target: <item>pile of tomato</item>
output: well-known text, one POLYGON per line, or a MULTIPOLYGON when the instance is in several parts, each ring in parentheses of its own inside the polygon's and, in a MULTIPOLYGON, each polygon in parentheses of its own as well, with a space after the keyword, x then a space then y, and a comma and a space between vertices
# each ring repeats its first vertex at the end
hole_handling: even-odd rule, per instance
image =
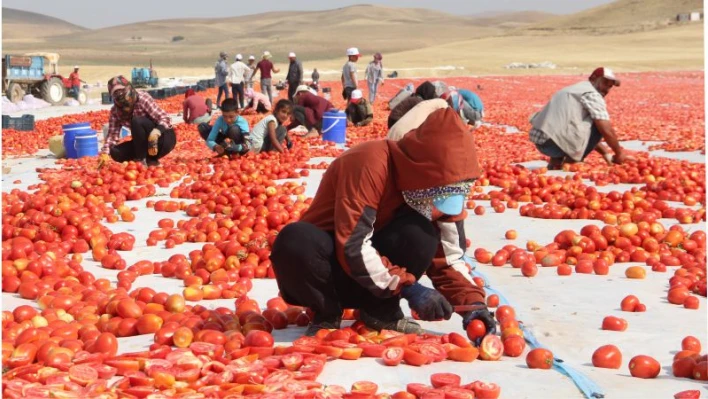
MULTIPOLYGON (((373 357, 386 366, 420 366, 443 361, 493 361, 525 354, 528 368, 551 369, 554 355, 544 348, 528 348, 513 308, 500 304, 497 295, 488 295, 487 305, 495 310, 499 334, 486 335, 486 326, 474 320, 467 328, 466 334, 412 335, 367 330, 350 308, 342 316, 354 324, 338 330, 322 330, 316 337, 302 337, 285 346, 275 346, 271 331, 308 324, 313 316, 311 310, 287 304, 280 298, 269 299, 265 309, 248 296, 254 278, 274 278, 269 256, 276 235, 287 224, 298 220, 312 203, 299 179, 329 165, 315 157, 336 157, 344 150, 319 140, 294 138, 295 148, 286 154, 267 153, 232 159, 217 157, 206 148, 194 125, 176 124, 178 144, 158 168, 88 158, 58 161, 60 168, 36 170, 43 183, 2 193, 2 291, 32 302, 3 313, 3 395, 8 397, 185 398, 342 398, 497 398, 502 387, 476 380, 465 384, 457 374, 431 374, 430 385, 412 383, 403 391, 390 395, 378 392, 376 384, 361 380, 348 389, 315 381, 328 361, 373 357), (173 248, 185 243, 201 243, 201 248, 160 259, 140 260, 130 265, 123 256, 136 246, 133 234, 112 232, 111 224, 136 222, 137 200, 146 199, 146 208, 165 215, 149 233, 146 245, 173 248), (182 280, 182 294, 172 294, 134 285, 139 276, 152 274, 182 280), (118 338, 150 334, 155 342, 146 352, 125 353, 119 347, 118 338), (89 259, 116 273, 117 284, 84 270, 82 262, 89 259), (234 307, 209 309, 199 303, 216 299, 234 299, 234 307), (175 222, 174 214, 186 217, 175 222)), ((541 268, 554 268, 560 277, 580 273, 606 275, 616 263, 636 262, 648 265, 627 268, 626 277, 643 279, 648 271, 667 274, 668 291, 661 293, 670 303, 694 310, 699 305, 696 295, 706 296, 706 266, 705 231, 687 232, 680 226, 665 227, 660 217, 689 225, 705 219, 705 165, 634 154, 638 161, 610 168, 594 154, 585 163, 566 167, 564 176, 550 176, 544 168, 531 170, 514 163, 542 159, 527 138, 528 118, 558 89, 580 79, 575 77, 447 78, 448 84, 476 89, 486 103, 488 124, 474 131, 483 172, 466 204, 478 216, 486 211, 478 202, 490 201, 495 212, 514 211, 525 217, 564 219, 596 219, 606 224, 559 232, 552 243, 544 245, 531 241, 523 249, 510 244, 495 252, 474 248, 476 261, 498 267, 509 264, 527 277, 535 277, 541 268), (598 186, 617 183, 636 184, 631 190, 603 192, 587 183, 588 179, 598 186), (507 133, 507 126, 517 127, 522 133, 507 133)), ((666 150, 702 149, 702 96, 695 95, 700 73, 632 74, 608 98, 611 116, 622 139, 662 140, 666 150), (680 90, 665 91, 658 78, 667 79, 680 90)), ((3 156, 31 154, 46 146, 47 138, 60 133, 62 124, 89 121, 98 130, 109 120, 107 110, 38 121, 35 133, 3 131, 3 156)), ((672 365, 674 376, 706 380, 706 359, 697 343, 687 339, 672 365)), ((386 136, 388 111, 384 101, 377 101, 372 125, 348 128, 348 146, 386 136)), ((600 347, 591 360, 596 367, 618 368, 622 363, 618 347, 600 347)), ((637 356, 626 365, 634 377, 651 378, 659 367, 653 358, 637 356)), ((628 322, 618 316, 605 317, 601 328, 623 332, 628 322)), ((631 295, 622 304, 622 310, 641 312, 647 307, 631 295)), ((157 101, 168 112, 180 112, 182 97, 157 101)), ((380 94, 384 99, 397 93, 397 81, 389 80, 380 94)), ((262 117, 249 112, 243 115, 252 127, 262 117)), ((517 233, 510 229, 505 237, 515 240, 517 233)), ((334 104, 343 109, 343 100, 334 98, 334 104)), ((215 97, 215 89, 200 94, 215 97)))

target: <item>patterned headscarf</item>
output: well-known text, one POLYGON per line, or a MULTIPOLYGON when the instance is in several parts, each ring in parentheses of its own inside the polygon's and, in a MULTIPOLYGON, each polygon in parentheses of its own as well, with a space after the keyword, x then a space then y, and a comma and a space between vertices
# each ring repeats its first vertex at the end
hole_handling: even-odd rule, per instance
POLYGON ((109 80, 108 85, 108 90, 116 105, 123 114, 123 108, 132 107, 137 99, 137 92, 129 81, 124 76, 120 75, 109 80))
POLYGON ((445 199, 454 195, 464 195, 466 198, 471 189, 472 184, 471 180, 458 183, 426 189, 416 190, 404 190, 402 194, 405 202, 412 208, 428 219, 432 221, 432 211, 434 207, 434 201, 445 199))

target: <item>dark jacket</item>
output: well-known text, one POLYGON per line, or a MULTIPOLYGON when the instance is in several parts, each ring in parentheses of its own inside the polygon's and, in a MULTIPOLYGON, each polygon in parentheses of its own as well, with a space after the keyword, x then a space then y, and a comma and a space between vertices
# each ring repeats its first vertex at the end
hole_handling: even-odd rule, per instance
POLYGON ((290 62, 288 71, 286 79, 290 84, 299 84, 303 79, 303 70, 302 63, 297 60, 290 62))

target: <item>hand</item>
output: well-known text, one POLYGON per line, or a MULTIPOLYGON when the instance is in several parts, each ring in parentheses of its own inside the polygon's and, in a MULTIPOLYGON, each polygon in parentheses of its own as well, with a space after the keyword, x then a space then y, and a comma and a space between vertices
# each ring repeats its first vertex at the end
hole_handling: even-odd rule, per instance
POLYGON ((627 161, 633 161, 634 159, 635 158, 626 155, 622 152, 615 154, 612 158, 612 162, 616 164, 622 164, 627 161))
POLYGON ((218 144, 216 144, 213 148, 213 149, 219 156, 224 155, 225 151, 224 147, 218 144))
POLYGON ((613 157, 611 154, 607 153, 606 152, 603 156, 603 157, 608 165, 611 166, 613 163, 613 157))
MULTIPOLYGON (((472 304, 473 305, 478 306, 478 309, 463 313, 462 315, 463 319, 463 329, 466 329, 469 323, 470 323, 474 320, 478 320, 482 321, 485 325, 486 329, 486 334, 496 334, 496 323, 492 313, 490 313, 485 304, 481 302, 477 302, 472 304)), ((474 342, 478 347, 483 337, 481 337, 477 340, 480 342, 474 342)))
POLYGON ((421 319, 427 321, 442 319, 449 320, 453 312, 453 308, 447 300, 437 290, 428 288, 417 283, 403 287, 401 291, 402 296, 407 300, 411 309, 416 312, 421 319))

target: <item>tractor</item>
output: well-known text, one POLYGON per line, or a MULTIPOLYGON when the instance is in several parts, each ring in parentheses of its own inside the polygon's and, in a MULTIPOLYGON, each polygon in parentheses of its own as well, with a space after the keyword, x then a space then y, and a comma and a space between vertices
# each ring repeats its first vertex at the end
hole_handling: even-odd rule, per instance
POLYGON ((154 88, 158 86, 158 78, 157 71, 153 69, 152 60, 150 60, 150 64, 149 68, 140 67, 136 67, 132 69, 131 82, 134 87, 141 88, 151 87, 154 88))
MULTIPOLYGON (((59 55, 54 53, 32 53, 23 55, 5 55, 2 59, 2 69, 3 89, 9 101, 16 103, 22 100, 25 94, 29 93, 44 100, 53 105, 61 104, 68 95, 70 84, 68 79, 59 74, 58 67, 59 55)), ((87 94, 83 89, 74 96, 80 104, 85 104, 88 98, 87 94)))

